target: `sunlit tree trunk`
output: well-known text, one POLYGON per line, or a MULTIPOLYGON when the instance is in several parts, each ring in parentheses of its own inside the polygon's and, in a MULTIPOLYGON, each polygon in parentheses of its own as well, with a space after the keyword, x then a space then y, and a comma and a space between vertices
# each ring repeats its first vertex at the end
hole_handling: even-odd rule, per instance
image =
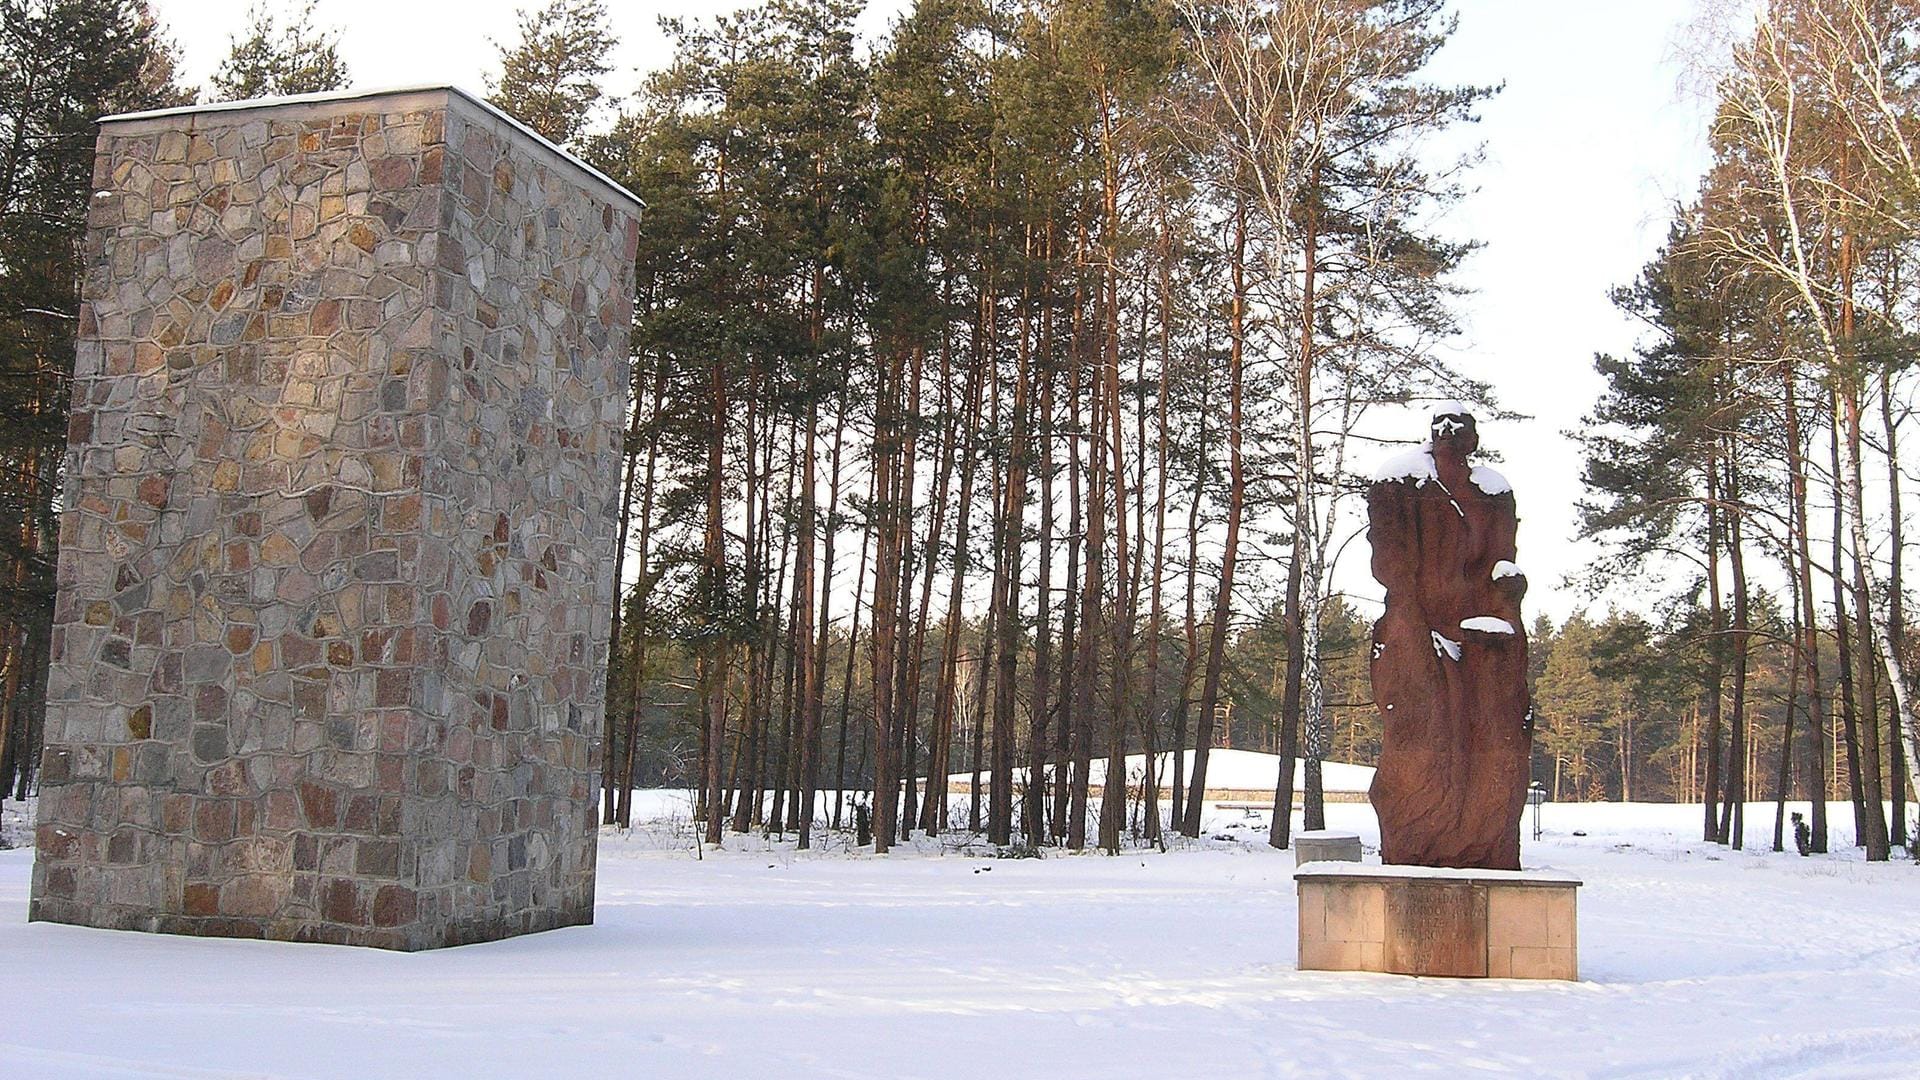
POLYGON ((1242 404, 1245 332, 1246 280, 1245 256, 1247 233, 1245 199, 1236 195, 1231 269, 1233 286, 1230 314, 1228 433, 1229 476, 1228 501, 1221 570, 1213 607, 1212 624, 1196 730, 1194 764, 1185 809, 1184 833, 1190 837, 1199 836, 1206 780, 1207 757, 1212 737, 1213 714, 1219 698, 1226 645, 1230 625, 1233 582, 1245 496, 1245 480, 1242 456, 1243 426, 1242 404))

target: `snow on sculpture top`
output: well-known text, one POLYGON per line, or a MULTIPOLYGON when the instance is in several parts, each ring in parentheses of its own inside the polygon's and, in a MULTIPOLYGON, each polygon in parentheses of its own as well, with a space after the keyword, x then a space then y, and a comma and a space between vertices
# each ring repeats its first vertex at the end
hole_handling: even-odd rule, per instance
POLYGON ((1513 490, 1510 483, 1501 473, 1487 466, 1475 466, 1470 473, 1470 481, 1484 493, 1491 496, 1509 493, 1513 490))
MULTIPOLYGON (((1439 480, 1431 441, 1427 441, 1415 448, 1387 458, 1375 470, 1372 476, 1374 482, 1406 480, 1418 486, 1439 480)), ((1469 472, 1468 479, 1476 487, 1489 496, 1512 492, 1511 484, 1504 475, 1489 466, 1475 465, 1469 472)), ((1463 428, 1462 422, 1450 416, 1439 416, 1432 422, 1436 435, 1450 434, 1463 428)), ((1466 414, 1468 423, 1473 423, 1470 414, 1466 414)))
POLYGON ((1384 461, 1374 472, 1373 481, 1378 482, 1397 480, 1407 480, 1419 485, 1437 478, 1430 443, 1423 443, 1416 449, 1398 454, 1384 461))

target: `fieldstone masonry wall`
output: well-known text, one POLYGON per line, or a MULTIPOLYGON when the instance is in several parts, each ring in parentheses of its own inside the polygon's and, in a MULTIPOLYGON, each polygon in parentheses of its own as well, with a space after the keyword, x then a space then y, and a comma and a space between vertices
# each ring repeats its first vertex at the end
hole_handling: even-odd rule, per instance
POLYGON ((75 383, 31 918, 126 929, 299 939, 417 950, 592 921, 598 759, 637 205, 626 193, 465 94, 443 89, 156 114, 106 121, 99 142, 75 383))

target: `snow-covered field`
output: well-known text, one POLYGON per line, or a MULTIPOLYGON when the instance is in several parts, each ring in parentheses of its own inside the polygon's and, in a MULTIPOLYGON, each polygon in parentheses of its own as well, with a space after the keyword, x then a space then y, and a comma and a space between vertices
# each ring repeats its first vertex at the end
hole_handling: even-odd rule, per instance
MULTIPOLYGON (((1274 754, 1230 748, 1214 748, 1209 751, 1208 790, 1233 790, 1270 793, 1276 788, 1280 758, 1274 754)), ((1323 790, 1364 796, 1375 772, 1374 767, 1334 761, 1323 762, 1323 790)), ((1147 759, 1143 753, 1125 757, 1125 774, 1130 787, 1140 788, 1147 759)), ((1170 785, 1174 772, 1174 759, 1171 751, 1155 755, 1157 774, 1163 786, 1170 785)), ((1104 786, 1108 762, 1096 756, 1089 763, 1089 784, 1104 786)), ((1190 778, 1194 768, 1195 750, 1181 751, 1181 776, 1190 778)), ((1294 792, 1305 789, 1304 760, 1294 760, 1294 792)), ((1014 784, 1025 785, 1026 768, 1013 769, 1014 784)), ((969 783, 971 772, 954 773, 948 778, 957 783, 969 783)), ((1051 782, 1056 770, 1050 764, 1044 772, 1051 782)))
MULTIPOLYGON (((1750 808, 1755 851, 1733 853, 1698 843, 1696 806, 1548 805, 1545 840, 1525 843, 1527 863, 1579 873, 1582 983, 1458 981, 1296 971, 1292 856, 1264 848, 1265 815, 1217 811, 1208 834, 1235 838, 1167 852, 996 860, 933 841, 885 858, 852 854, 837 840, 812 855, 741 837, 696 859, 682 798, 663 792, 639 803, 655 823, 603 839, 596 926, 412 956, 321 946, 147 936, 24 923, 31 852, 0 851, 0 1077, 228 1078, 531 1077, 1170 1078, 1439 1075, 1868 1077, 1920 1075, 1920 869, 1910 862, 1867 866, 1852 849, 1811 859, 1769 853, 1771 806, 1750 808)), ((1375 835, 1365 804, 1336 804, 1329 824, 1375 835)), ((1834 807, 1841 835, 1851 814, 1834 807)))

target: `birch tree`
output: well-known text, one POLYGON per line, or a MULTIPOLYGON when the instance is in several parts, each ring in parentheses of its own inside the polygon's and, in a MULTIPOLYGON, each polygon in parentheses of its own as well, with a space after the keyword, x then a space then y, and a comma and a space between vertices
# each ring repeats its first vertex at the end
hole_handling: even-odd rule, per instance
MULTIPOLYGON (((1721 109, 1715 132, 1727 153, 1745 156, 1756 188, 1781 228, 1765 233, 1709 217, 1707 232, 1731 269, 1767 277, 1783 285, 1835 397, 1842 444, 1837 484, 1858 581, 1855 596, 1857 631, 1882 668, 1894 701, 1908 782, 1920 781, 1914 754, 1916 723, 1911 706, 1912 688, 1890 619, 1893 599, 1878 562, 1865 502, 1862 460, 1867 389, 1873 360, 1860 349, 1861 325, 1875 315, 1857 302, 1859 255, 1874 237, 1913 237, 1920 162, 1913 138, 1920 97, 1907 45, 1920 27, 1920 11, 1905 3, 1870 3, 1866 0, 1771 0, 1756 19, 1751 37, 1734 49, 1732 64, 1720 85, 1721 109)), ((1886 858, 1886 842, 1870 822, 1869 856, 1886 858)))

